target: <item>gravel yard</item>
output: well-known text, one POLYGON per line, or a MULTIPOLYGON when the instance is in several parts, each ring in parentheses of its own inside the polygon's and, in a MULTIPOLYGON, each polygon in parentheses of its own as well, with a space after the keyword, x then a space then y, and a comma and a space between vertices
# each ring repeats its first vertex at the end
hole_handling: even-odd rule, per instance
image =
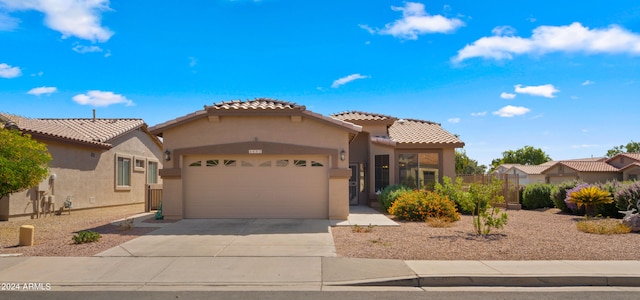
POLYGON ((123 230, 118 226, 110 225, 112 221, 127 217, 144 212, 144 204, 138 204, 125 206, 76 211, 67 214, 42 217, 38 219, 23 219, 0 222, 0 254, 20 253, 24 256, 91 256, 157 229, 158 228, 133 228, 129 230, 123 230), (17 247, 19 239, 19 229, 20 225, 33 225, 35 229, 35 245, 27 247, 17 247), (93 230, 103 235, 100 241, 96 243, 78 244, 73 244, 72 237, 75 233, 84 230, 93 230))
MULTIPOLYGON (((345 257, 401 259, 410 260, 640 260, 640 234, 606 235, 587 234, 577 230, 575 224, 581 217, 559 214, 557 209, 542 211, 508 211, 509 222, 503 230, 496 230, 489 237, 478 237, 474 235, 471 217, 467 216, 445 228, 434 228, 422 222, 399 222, 400 227, 375 227, 369 232, 354 233, 351 227, 331 227, 338 255, 345 257)), ((28 219, 0 222, 0 254, 20 253, 24 256, 91 256, 152 231, 157 228, 134 228, 126 230, 110 224, 112 221, 144 212, 144 206, 136 205, 79 211, 73 211, 70 215, 50 216, 37 219, 28 219), (17 247, 20 225, 35 225, 35 245, 30 247, 17 247), (80 230, 94 230, 103 236, 99 242, 77 245, 73 244, 71 237, 80 230)))
POLYGON ((575 223, 582 218, 577 216, 560 214, 557 209, 543 211, 511 210, 507 211, 510 220, 503 230, 495 230, 489 237, 478 237, 473 234, 472 220, 470 216, 464 216, 450 227, 444 228, 434 228, 423 222, 398 222, 400 227, 374 227, 370 233, 356 233, 349 227, 333 227, 332 231, 338 256, 347 257, 416 260, 640 260, 640 234, 634 233, 618 235, 603 235, 583 233, 577 230, 575 223))

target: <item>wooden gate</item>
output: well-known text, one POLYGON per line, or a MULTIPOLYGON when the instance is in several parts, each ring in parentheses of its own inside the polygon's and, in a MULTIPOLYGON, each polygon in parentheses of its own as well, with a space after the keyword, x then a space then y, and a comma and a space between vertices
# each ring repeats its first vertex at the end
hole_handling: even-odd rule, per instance
POLYGON ((162 201, 162 184, 147 184, 145 192, 145 211, 148 212, 152 210, 156 210, 159 208, 162 201))

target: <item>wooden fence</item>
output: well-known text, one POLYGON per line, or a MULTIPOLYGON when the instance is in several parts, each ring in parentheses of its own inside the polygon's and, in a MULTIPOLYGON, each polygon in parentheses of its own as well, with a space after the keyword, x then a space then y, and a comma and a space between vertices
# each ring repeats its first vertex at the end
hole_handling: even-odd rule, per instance
POLYGON ((159 208, 162 201, 163 190, 162 189, 162 184, 148 184, 145 191, 145 196, 146 202, 145 207, 145 211, 148 212, 152 210, 156 210, 159 208))
POLYGON ((497 179, 501 180, 503 185, 502 190, 502 196, 504 196, 506 208, 520 209, 519 188, 519 178, 517 174, 498 174, 500 175, 492 174, 458 174, 457 177, 461 177, 464 183, 469 184, 474 183, 483 184, 487 184, 491 182, 491 180, 497 179))

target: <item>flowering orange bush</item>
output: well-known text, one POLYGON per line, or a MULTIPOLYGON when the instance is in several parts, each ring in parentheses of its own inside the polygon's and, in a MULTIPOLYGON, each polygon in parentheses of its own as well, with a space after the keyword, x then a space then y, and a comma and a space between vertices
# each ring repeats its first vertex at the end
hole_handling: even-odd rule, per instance
POLYGON ((389 213, 398 217, 399 219, 413 221, 424 221, 431 218, 435 218, 451 222, 459 220, 460 217, 456 210, 455 203, 445 196, 444 197, 429 191, 425 192, 419 191, 407 191, 398 197, 391 207, 388 210, 389 213))

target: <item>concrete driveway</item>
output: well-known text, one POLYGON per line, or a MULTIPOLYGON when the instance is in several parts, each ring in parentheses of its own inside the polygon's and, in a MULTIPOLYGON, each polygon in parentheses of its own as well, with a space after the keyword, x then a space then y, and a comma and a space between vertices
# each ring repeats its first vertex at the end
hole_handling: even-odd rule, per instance
POLYGON ((147 235, 132 240, 98 254, 95 256, 114 257, 264 257, 327 257, 336 256, 336 251, 330 229, 330 221, 322 219, 186 219, 167 225, 147 235))

